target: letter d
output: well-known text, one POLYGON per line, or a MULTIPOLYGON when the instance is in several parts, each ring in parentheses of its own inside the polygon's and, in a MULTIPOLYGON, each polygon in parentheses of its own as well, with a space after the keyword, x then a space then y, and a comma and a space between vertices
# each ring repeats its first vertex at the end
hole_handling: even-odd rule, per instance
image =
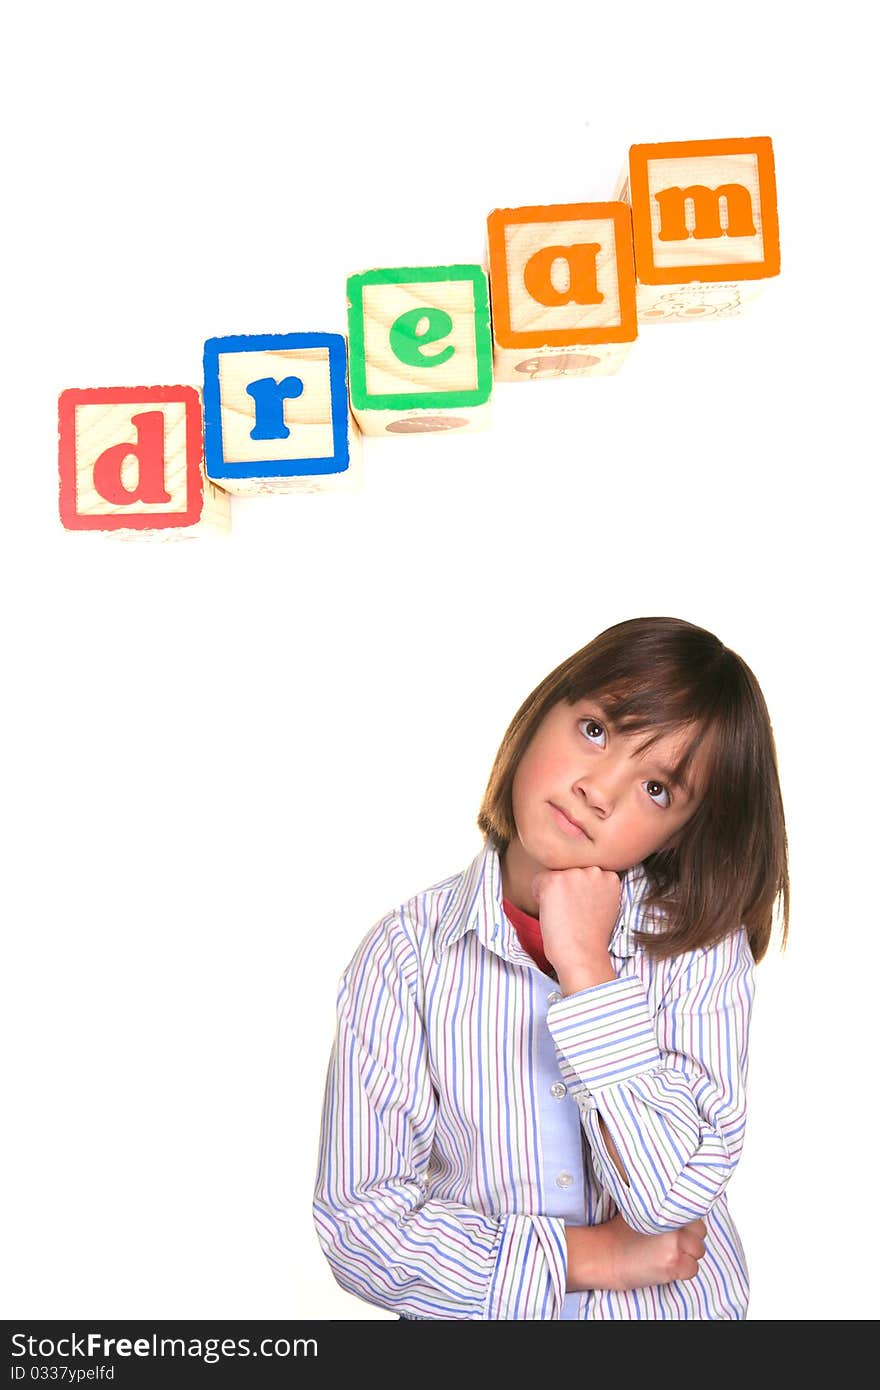
POLYGON ((163 411, 147 411, 131 417, 137 433, 136 443, 122 443, 109 447, 95 461, 93 472, 95 490, 108 501, 116 505, 125 505, 135 501, 156 504, 171 501, 171 496, 165 488, 165 456, 164 437, 165 417, 163 411), (133 455, 138 462, 138 477, 135 489, 130 491, 123 485, 122 470, 124 460, 133 455))

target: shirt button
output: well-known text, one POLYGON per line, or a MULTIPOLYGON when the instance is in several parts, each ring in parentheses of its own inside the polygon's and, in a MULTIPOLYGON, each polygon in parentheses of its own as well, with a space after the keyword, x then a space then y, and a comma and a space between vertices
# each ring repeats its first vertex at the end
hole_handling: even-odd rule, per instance
POLYGON ((553 991, 547 996, 548 1000, 548 1003, 553 1003, 557 1002, 562 998, 561 994, 557 991, 553 991))
POLYGON ((555 1098, 563 1098, 567 1093, 567 1088, 565 1084, 561 1082, 556 1082, 551 1085, 550 1090, 551 1095, 555 1098))
POLYGON ((567 1172, 561 1172, 555 1180, 556 1184, 559 1188, 566 1189, 571 1186, 573 1182, 573 1178, 571 1174, 567 1172))

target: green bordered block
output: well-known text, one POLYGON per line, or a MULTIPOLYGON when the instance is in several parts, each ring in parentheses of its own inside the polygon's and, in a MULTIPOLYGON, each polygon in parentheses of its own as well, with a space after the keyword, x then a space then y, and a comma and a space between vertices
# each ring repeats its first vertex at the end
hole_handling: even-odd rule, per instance
POLYGON ((349 374, 352 410, 362 431, 370 435, 476 429, 487 425, 492 385, 492 341, 487 276, 479 265, 376 269, 350 276, 347 282, 349 309, 349 374))

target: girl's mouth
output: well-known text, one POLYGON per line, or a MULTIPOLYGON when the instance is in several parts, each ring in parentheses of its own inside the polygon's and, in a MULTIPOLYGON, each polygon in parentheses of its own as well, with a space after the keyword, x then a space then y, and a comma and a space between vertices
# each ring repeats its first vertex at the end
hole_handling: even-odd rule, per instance
POLYGON ((558 826, 566 833, 573 838, 587 839, 591 838, 583 827, 571 819, 556 803, 549 803, 551 811, 558 826))

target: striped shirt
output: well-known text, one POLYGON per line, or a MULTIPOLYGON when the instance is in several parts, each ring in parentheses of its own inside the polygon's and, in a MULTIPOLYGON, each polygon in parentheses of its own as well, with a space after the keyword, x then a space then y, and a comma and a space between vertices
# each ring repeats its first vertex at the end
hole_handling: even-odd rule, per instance
POLYGON ((744 1137, 748 1029, 755 967, 744 930, 716 945, 654 962, 633 942, 633 928, 656 929, 641 904, 648 884, 640 865, 624 879, 621 914, 608 947, 618 978, 565 997, 524 951, 502 909, 500 862, 488 845, 463 873, 446 879, 385 916, 366 937, 343 976, 338 999, 338 1025, 325 1094, 314 1213, 319 1240, 340 1286, 367 1301, 410 1317, 434 1319, 744 1319, 749 1279, 742 1246, 728 1211, 724 1190, 738 1160, 744 1137), (707 1223, 706 1251, 695 1279, 623 1292, 596 1290, 566 1294, 565 1225, 598 1225, 617 1211, 635 1231, 657 1234, 701 1217, 707 1223), (601 1115, 630 1180, 624 1184, 602 1138, 601 1115))

